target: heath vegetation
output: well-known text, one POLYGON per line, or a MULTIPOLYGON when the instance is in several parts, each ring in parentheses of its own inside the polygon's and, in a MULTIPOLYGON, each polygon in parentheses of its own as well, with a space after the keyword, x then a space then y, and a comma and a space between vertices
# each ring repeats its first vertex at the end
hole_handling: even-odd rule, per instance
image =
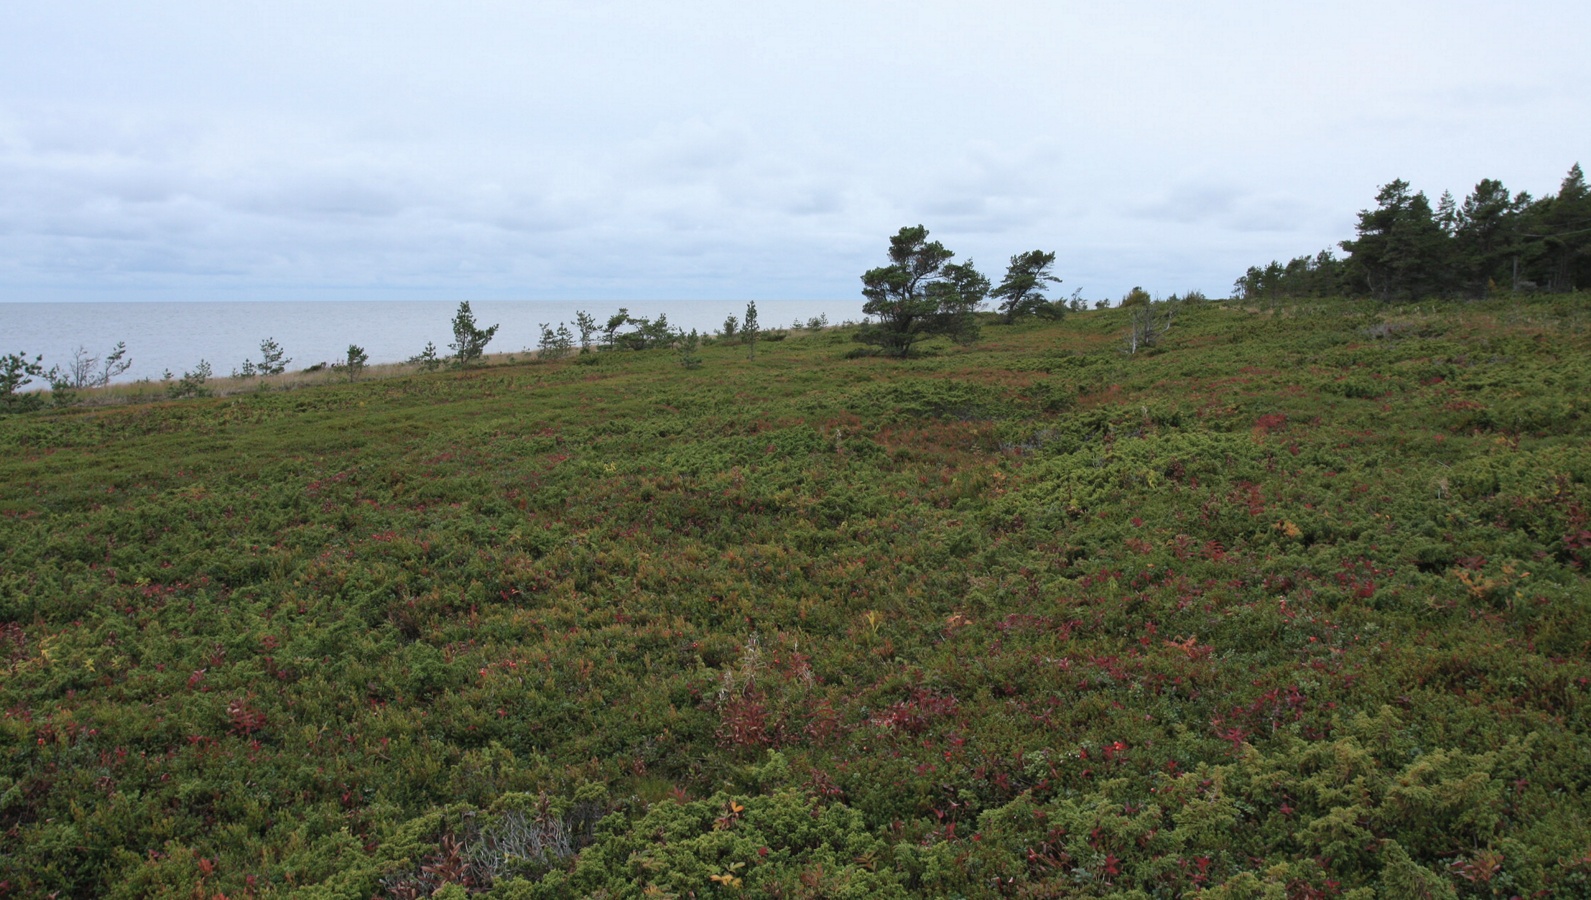
MULTIPOLYGON (((1539 295, 1420 306, 1371 300, 1153 301, 1056 316, 966 314, 966 298, 987 289, 909 228, 868 283, 874 299, 934 328, 862 329, 881 355, 853 355, 855 327, 762 332, 752 310, 711 341, 626 314, 549 333, 558 358, 476 367, 491 329, 455 326, 454 367, 368 379, 355 346, 337 376, 297 390, 236 393, 169 402, 37 410, 0 421, 0 896, 119 897, 1167 897, 1582 896, 1591 891, 1591 314, 1585 294, 1539 295)), ((1049 269, 1041 254, 1001 284, 1002 313, 1032 311, 1049 269)), ((38 360, 15 355, 3 371, 8 384, 44 377, 38 360)))

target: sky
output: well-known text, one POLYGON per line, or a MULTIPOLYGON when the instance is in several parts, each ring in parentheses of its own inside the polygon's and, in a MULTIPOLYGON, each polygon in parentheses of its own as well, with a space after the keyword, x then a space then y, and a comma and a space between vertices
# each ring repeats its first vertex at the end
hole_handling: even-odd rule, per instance
POLYGON ((93 300, 526 299, 653 301, 742 298, 859 300, 860 273, 884 262, 889 235, 916 223, 998 282, 1011 255, 1036 248, 1057 253, 1058 294, 1115 299, 1137 284, 1158 295, 1196 290, 1223 297, 1248 266, 1313 253, 1348 237, 1380 185, 1401 177, 1430 195, 1464 195, 1483 177, 1538 195, 1553 192, 1573 162, 1591 165, 1591 4, 1581 2, 1148 2, 808 0, 804 3, 461 0, 457 3, 266 0, 143 3, 21 0, 0 5, 0 302, 93 300))

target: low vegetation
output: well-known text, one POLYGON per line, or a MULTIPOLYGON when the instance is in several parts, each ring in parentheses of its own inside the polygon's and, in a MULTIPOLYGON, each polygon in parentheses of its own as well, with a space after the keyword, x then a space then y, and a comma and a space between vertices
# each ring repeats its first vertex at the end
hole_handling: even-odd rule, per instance
MULTIPOLYGON (((1140 305, 1004 324, 984 316, 978 345, 922 339, 910 359, 851 355, 853 329, 794 330, 750 345, 716 339, 685 351, 573 353, 562 359, 321 382, 303 389, 0 416, 0 896, 613 897, 1529 897, 1591 893, 1591 337, 1585 294, 1429 306, 1325 300, 1255 309, 1235 302, 1179 301, 1172 326, 1126 351, 1140 305)), ((627 317, 602 335, 622 347, 627 317)))

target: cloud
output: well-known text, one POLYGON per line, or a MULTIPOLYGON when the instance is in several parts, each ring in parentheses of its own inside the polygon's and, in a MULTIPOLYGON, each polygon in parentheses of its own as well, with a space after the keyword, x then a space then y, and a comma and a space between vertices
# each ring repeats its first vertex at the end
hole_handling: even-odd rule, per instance
POLYGON ((286 299, 305 289, 392 289, 455 296, 463 289, 535 296, 854 294, 856 274, 878 261, 889 233, 920 221, 960 254, 986 263, 1035 246, 1050 249, 1113 296, 1130 287, 1223 290, 1247 265, 1335 243, 1381 183, 1402 176, 1434 194, 1491 176, 1536 193, 1548 191, 1591 138, 1591 99, 1536 88, 1591 80, 1591 64, 1574 43, 1591 14, 1565 3, 1553 33, 1431 1, 1387 14, 1436 38, 1385 49, 1381 34, 1354 26, 1377 7, 1356 1, 1333 17, 1237 0, 1199 11, 1155 0, 1084 8, 1000 0, 975 8, 929 0, 906 18, 888 9, 820 0, 792 12, 716 1, 667 9, 631 2, 470 5, 466 10, 352 0, 332 11, 295 0, 247 13, 177 0, 153 14, 86 0, 72 12, 16 7, 0 14, 0 297, 48 283, 111 299, 126 288, 168 285, 176 293, 228 286, 286 299), (1530 142, 1506 123, 1531 108, 1530 142), (1476 49, 1490 48, 1496 59, 1477 69, 1476 49))
POLYGON ((349 173, 340 175, 298 175, 248 186, 232 198, 231 208, 241 213, 288 219, 305 219, 392 218, 423 203, 423 193, 414 188, 349 173))
POLYGON ((1243 195, 1242 191, 1234 186, 1221 184, 1181 184, 1173 187, 1162 196, 1152 201, 1135 205, 1131 209, 1131 215, 1137 218, 1186 224, 1214 221, 1229 214, 1243 195))
POLYGON ((1129 206, 1126 213, 1134 219, 1178 225, 1215 227, 1232 232, 1295 232, 1316 227, 1320 214, 1314 206, 1286 192, 1258 192, 1241 188, 1233 184, 1214 182, 1188 182, 1174 185, 1154 199, 1129 206))

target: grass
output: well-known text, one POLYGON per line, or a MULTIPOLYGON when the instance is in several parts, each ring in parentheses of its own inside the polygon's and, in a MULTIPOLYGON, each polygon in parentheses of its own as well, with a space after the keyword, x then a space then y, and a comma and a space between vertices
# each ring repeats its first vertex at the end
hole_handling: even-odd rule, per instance
POLYGON ((917 359, 849 358, 845 332, 803 332, 758 347, 704 346, 697 371, 656 350, 202 398, 66 410, 0 419, 0 831, 0 894, 417 896, 443 889, 519 897, 584 895, 1345 897, 1427 890, 1434 896, 1575 895, 1591 882, 1588 753, 1591 356, 1584 296, 1414 308, 1331 301, 1257 310, 1216 302, 1186 308, 1160 346, 1125 356, 1122 311, 1082 312, 1055 324, 990 325, 976 347, 933 346, 917 359))
MULTIPOLYGON (((225 398, 243 394, 276 390, 295 390, 350 382, 345 370, 322 365, 310 369, 289 371, 278 375, 241 377, 221 376, 208 378, 203 385, 208 396, 225 398)), ((140 380, 74 390, 73 405, 93 407, 157 402, 169 398, 168 386, 178 379, 162 381, 140 380)), ((376 381, 422 373, 423 369, 417 364, 406 362, 371 364, 364 366, 354 382, 376 381)), ((535 353, 489 354, 480 359, 479 366, 510 365, 525 359, 535 359, 535 353)))

